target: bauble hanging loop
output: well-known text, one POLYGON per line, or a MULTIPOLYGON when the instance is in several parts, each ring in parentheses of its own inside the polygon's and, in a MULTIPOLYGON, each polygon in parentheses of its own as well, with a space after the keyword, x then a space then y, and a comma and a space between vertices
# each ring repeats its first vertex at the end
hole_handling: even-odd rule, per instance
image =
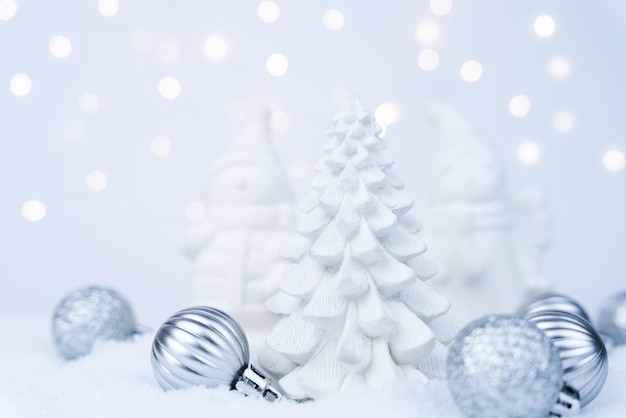
POLYGON ((123 296, 113 289, 97 286, 89 286, 76 290, 65 297, 54 310, 52 322, 52 331, 55 344, 62 355, 67 359, 74 359, 85 355, 91 352, 94 344, 98 340, 124 340, 129 338, 134 334, 140 332, 131 305, 123 296))
POLYGON ((271 384, 271 380, 259 373, 249 362, 249 346, 244 332, 234 319, 218 309, 202 306, 197 306, 180 311, 173 315, 158 329, 152 345, 152 364, 155 377, 163 389, 177 389, 200 385, 210 387, 225 385, 249 395, 259 395, 270 401, 280 400, 282 396, 271 384))

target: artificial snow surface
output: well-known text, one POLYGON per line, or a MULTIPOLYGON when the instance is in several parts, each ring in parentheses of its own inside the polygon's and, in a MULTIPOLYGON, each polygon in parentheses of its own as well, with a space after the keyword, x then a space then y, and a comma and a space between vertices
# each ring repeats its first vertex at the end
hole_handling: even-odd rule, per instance
MULTIPOLYGON (((461 418, 461 414, 454 404, 443 382, 432 382, 426 385, 407 385, 359 395, 341 395, 308 403, 298 404, 288 401, 273 404, 261 399, 248 398, 224 388, 210 389, 199 387, 188 390, 164 392, 153 377, 150 362, 150 349, 154 330, 127 342, 108 342, 99 344, 91 354, 75 361, 65 361, 56 352, 50 332, 50 317, 0 316, 0 324, 3 334, 0 356, 0 418, 44 417, 48 418, 137 417, 163 418, 168 417, 274 417, 278 418, 338 416, 362 417, 461 418)), ((578 416, 582 418, 623 418, 626 414, 626 390, 623 383, 626 379, 626 348, 612 349, 609 354, 609 375, 604 391, 578 416)))

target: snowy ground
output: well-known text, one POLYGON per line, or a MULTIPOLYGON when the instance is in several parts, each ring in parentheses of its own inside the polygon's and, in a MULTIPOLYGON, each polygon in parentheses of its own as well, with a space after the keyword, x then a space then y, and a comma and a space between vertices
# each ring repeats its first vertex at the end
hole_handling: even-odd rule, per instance
MULTIPOLYGON (((214 389, 196 388, 190 390, 163 392, 153 378, 149 354, 152 337, 151 332, 128 342, 111 342, 98 345, 92 354, 77 361, 67 362, 58 356, 51 340, 48 318, 8 316, 0 316, 0 325, 3 333, 0 355, 0 418, 43 417, 51 418, 122 417, 237 417, 319 417, 324 415, 342 413, 348 416, 371 417, 392 416, 418 418, 437 417, 460 418, 461 414, 455 406, 443 382, 436 382, 423 387, 391 387, 378 393, 359 396, 344 396, 303 404, 287 402, 272 404, 260 399, 247 398, 223 388, 214 389)), ((626 348, 621 348, 610 352, 610 370, 607 384, 598 398, 581 413, 580 417, 609 418, 626 416, 626 348)))

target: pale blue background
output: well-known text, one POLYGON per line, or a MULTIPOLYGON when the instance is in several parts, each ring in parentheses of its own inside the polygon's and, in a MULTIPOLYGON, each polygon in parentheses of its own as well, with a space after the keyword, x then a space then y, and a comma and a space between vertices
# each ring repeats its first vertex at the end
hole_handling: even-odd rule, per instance
MULTIPOLYGON (((108 19, 99 14, 96 0, 16 0, 20 10, 10 22, 0 21, 0 170, 0 312, 49 312, 64 294, 81 285, 96 283, 111 285, 132 299, 139 316, 162 318, 185 304, 190 282, 191 267, 179 252, 180 239, 189 222, 182 213, 188 202, 198 199, 208 166, 237 130, 228 110, 240 99, 270 102, 290 115, 290 129, 274 136, 277 150, 286 163, 299 158, 318 160, 333 107, 331 92, 341 86, 357 93, 371 109, 387 99, 399 103, 403 113, 386 135, 399 174, 407 181, 406 193, 419 204, 426 203, 430 162, 434 156, 435 138, 424 113, 429 102, 446 102, 468 117, 484 139, 491 143, 506 163, 512 192, 533 184, 541 184, 549 197, 548 206, 552 219, 552 246, 545 260, 545 271, 558 290, 574 295, 593 312, 607 295, 626 287, 624 269, 626 265, 626 172, 608 173, 602 166, 602 154, 612 147, 626 152, 626 59, 626 4, 618 0, 589 1, 491 0, 456 0, 450 14, 439 18, 430 12, 427 1, 277 0, 282 12, 277 23, 265 24, 257 17, 257 0, 120 0, 120 13, 108 19), (424 73, 415 62, 422 47, 415 39, 416 24, 428 17, 440 23, 441 34, 433 46, 441 55, 438 69, 424 73), (211 34, 223 36, 231 47, 223 62, 209 62, 202 50, 204 39, 211 34), (544 153, 539 165, 527 167, 517 161, 516 148, 526 138, 536 139, 544 153), (155 45, 168 37, 179 41, 181 58, 171 65, 158 62, 155 45), (170 74, 182 82, 181 97, 170 101, 158 96, 157 80, 170 74), (485 73, 480 81, 471 85, 459 78, 459 66, 469 58, 481 61, 485 73), (26 222, 21 216, 21 205, 31 198, 46 204, 47 216, 39 223, 26 222), (568 58, 572 67, 570 77, 556 81, 547 72, 548 61, 557 54, 568 58), (59 34, 69 37, 74 51, 61 61, 48 53, 48 40, 59 34), (267 74, 264 60, 276 51, 289 59, 288 74, 278 78, 267 74), (540 39, 533 31, 534 18, 544 12, 554 17, 557 27, 553 37, 540 39), (33 91, 26 97, 15 97, 8 86, 12 75, 24 72, 33 80, 33 91), (533 102, 528 116, 516 119, 507 110, 510 97, 526 93, 533 102), (79 119, 87 128, 84 140, 73 143, 63 138, 63 124, 70 119, 79 119), (332 7, 343 11, 346 26, 335 33, 321 25, 324 11, 332 7), (551 124, 555 112, 570 110, 577 121, 573 132, 559 133, 551 124), (172 139, 172 155, 157 159, 149 150, 150 139, 163 134, 172 139), (151 52, 142 55, 131 47, 131 32, 139 29, 152 34, 151 52), (95 169, 106 172, 110 184, 99 193, 85 187, 85 175, 95 169), (100 109, 87 116, 78 109, 78 97, 85 92, 99 96, 100 109)), ((295 195, 302 196, 308 189, 310 178, 292 179, 295 195)))

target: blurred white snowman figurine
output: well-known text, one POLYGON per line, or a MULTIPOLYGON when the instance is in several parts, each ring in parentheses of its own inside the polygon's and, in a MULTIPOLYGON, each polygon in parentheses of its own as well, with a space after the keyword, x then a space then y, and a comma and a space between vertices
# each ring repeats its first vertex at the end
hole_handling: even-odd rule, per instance
POLYGON ((450 314, 460 324, 487 314, 514 311, 530 293, 549 289, 549 284, 540 272, 540 260, 548 243, 547 218, 540 189, 530 189, 514 200, 508 196, 504 170, 491 149, 477 137, 465 119, 447 107, 441 105, 430 107, 430 117, 438 133, 439 151, 434 163, 430 203, 425 214, 424 241, 428 244, 430 257, 437 263, 440 271, 429 283, 452 302, 450 314))
POLYGON ((265 309, 264 303, 266 298, 276 292, 286 263, 280 256, 280 250, 295 229, 296 211, 290 187, 280 163, 269 141, 268 130, 269 115, 265 108, 249 107, 246 113, 243 128, 226 153, 217 158, 211 166, 204 190, 205 220, 190 227, 184 239, 183 250, 192 261, 194 271, 191 301, 192 305, 207 305, 226 311, 236 319, 246 330, 250 339, 262 337, 270 330, 278 318, 265 309))

